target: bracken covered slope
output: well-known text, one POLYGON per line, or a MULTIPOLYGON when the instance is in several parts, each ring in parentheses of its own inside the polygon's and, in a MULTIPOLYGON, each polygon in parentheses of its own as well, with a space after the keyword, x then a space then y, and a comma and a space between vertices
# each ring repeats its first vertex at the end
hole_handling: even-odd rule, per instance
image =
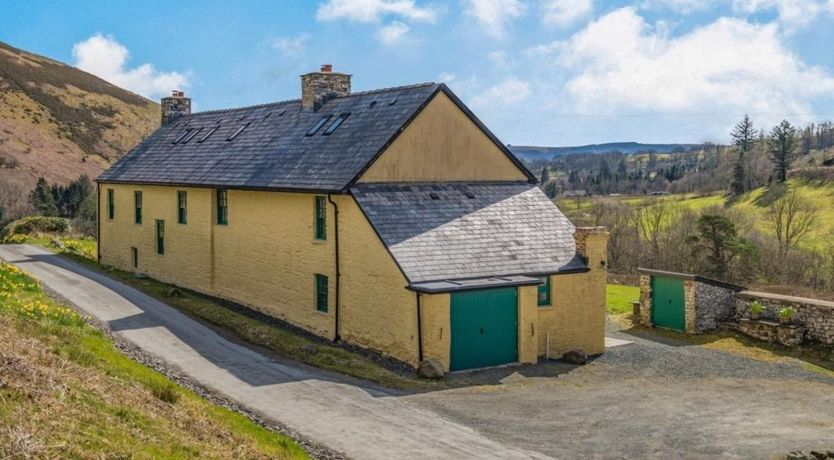
POLYGON ((0 183, 16 183, 31 187, 40 175, 52 182, 67 183, 84 173, 93 178, 159 126, 159 106, 150 100, 117 87, 99 78, 68 65, 15 48, 0 42, 0 183))

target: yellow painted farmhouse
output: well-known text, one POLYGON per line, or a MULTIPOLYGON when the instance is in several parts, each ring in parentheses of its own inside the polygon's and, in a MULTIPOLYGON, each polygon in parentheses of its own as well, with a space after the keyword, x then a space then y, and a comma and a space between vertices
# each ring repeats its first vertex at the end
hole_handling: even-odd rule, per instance
POLYGON ((450 371, 518 362, 535 363, 540 356, 557 357, 576 348, 593 355, 604 351, 606 232, 602 229, 577 229, 537 187, 535 178, 444 84, 426 84, 351 93, 351 77, 324 65, 320 71, 303 75, 301 99, 244 108, 190 114, 190 101, 180 91, 162 100, 163 126, 98 178, 100 262, 250 307, 326 338, 363 346, 414 366, 431 358, 450 371))

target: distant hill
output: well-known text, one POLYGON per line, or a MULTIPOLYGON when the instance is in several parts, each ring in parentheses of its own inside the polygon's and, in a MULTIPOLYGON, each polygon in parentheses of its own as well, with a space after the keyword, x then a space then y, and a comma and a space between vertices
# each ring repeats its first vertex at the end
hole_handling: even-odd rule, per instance
POLYGON ((613 153, 617 152, 625 154, 647 153, 651 152, 662 153, 682 152, 701 148, 702 144, 646 144, 634 142, 617 142, 615 143, 594 144, 581 146, 563 147, 512 146, 508 146, 513 153, 518 156, 529 161, 543 159, 551 159, 556 156, 575 154, 586 154, 613 153))
POLYGON ((84 173, 93 178, 159 126, 159 106, 150 100, 115 86, 97 77, 65 64, 15 48, 0 42, 0 184, 21 184, 30 188, 41 175, 51 182, 67 183, 84 173))

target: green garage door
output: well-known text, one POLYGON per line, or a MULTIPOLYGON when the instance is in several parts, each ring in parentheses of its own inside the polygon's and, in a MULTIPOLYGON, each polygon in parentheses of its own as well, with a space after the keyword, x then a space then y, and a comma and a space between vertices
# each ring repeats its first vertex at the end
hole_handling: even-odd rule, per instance
POLYGON ((654 325, 680 331, 685 331, 685 300, 683 280, 674 278, 652 276, 652 321, 654 325))
POLYGON ((514 287, 468 291, 451 294, 451 370, 460 370, 492 366, 517 361, 518 325, 517 288, 514 287))

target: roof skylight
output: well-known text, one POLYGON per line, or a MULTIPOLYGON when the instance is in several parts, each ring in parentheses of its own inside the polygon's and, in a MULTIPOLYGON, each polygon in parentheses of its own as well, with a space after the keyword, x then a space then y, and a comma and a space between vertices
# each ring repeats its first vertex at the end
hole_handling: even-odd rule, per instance
POLYGON ((350 113, 343 113, 338 116, 328 128, 324 131, 323 135, 329 135, 333 133, 350 115, 350 113))
POLYGON ((306 136, 312 136, 333 116, 331 115, 324 115, 306 134, 306 136))
POLYGON ((219 129, 220 128, 216 126, 212 128, 196 142, 201 143, 207 140, 213 133, 219 129))
POLYGON ((391 106, 395 104, 398 100, 398 99, 399 98, 395 97, 390 101, 389 101, 388 105, 391 106))
POLYGON ((179 136, 172 142, 172 144, 176 144, 181 141, 193 131, 194 130, 189 128, 179 136))
POLYGON ((198 128, 200 129, 195 129, 190 132, 187 136, 185 136, 181 142, 183 144, 187 143, 194 138, 197 134, 203 130, 203 128, 198 128))
POLYGON ((241 133, 249 126, 249 122, 240 127, 231 135, 225 140, 230 141, 234 139, 241 133))

